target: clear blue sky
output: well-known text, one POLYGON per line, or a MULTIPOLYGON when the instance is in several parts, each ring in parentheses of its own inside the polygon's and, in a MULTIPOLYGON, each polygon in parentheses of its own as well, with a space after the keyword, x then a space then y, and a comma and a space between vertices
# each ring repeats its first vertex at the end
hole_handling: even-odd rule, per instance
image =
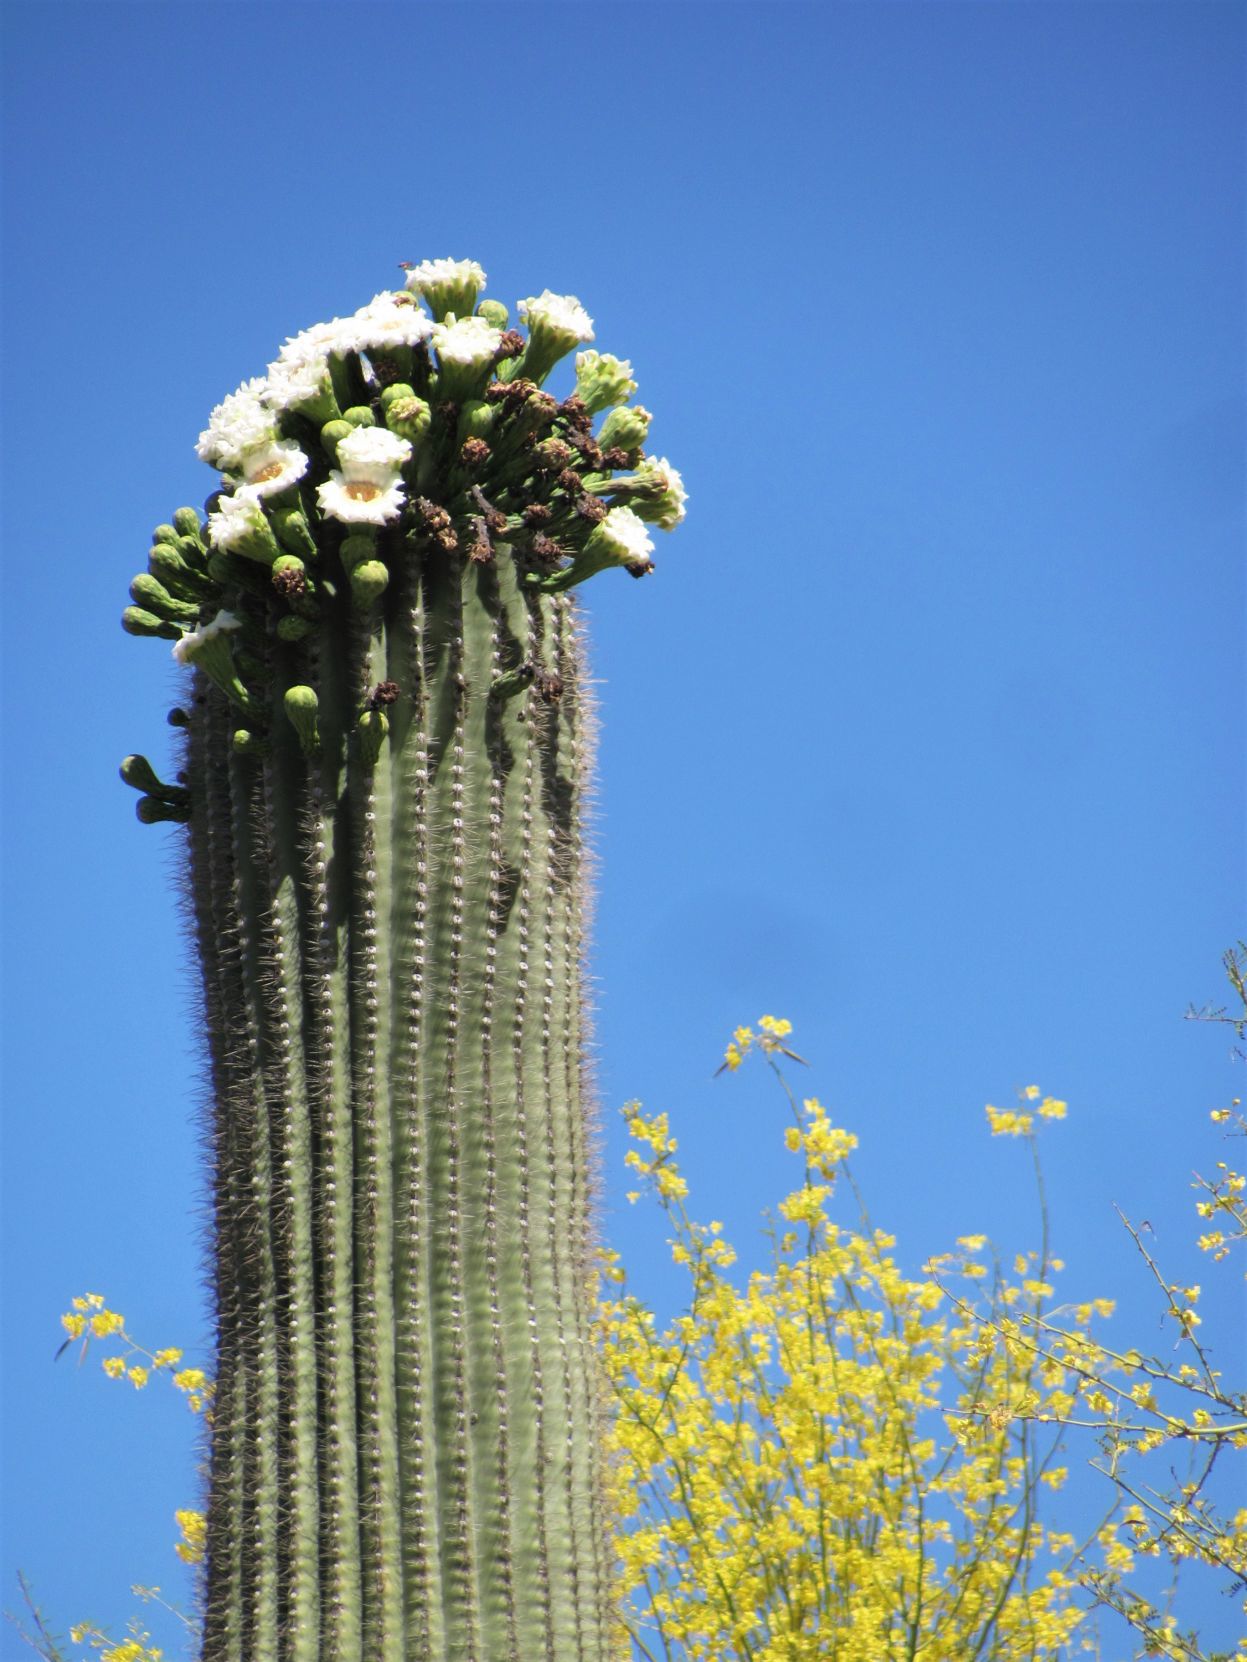
POLYGON ((607 1144, 603 1223, 645 1293, 666 1312, 680 1295, 654 1214, 626 1207, 616 1107, 631 1095, 674 1116, 696 1205, 759 1259, 758 1215, 790 1175, 762 1081, 711 1078, 730 1028, 767 1010, 790 1017, 819 1093, 862 1138, 857 1174, 911 1269, 970 1229, 1033 1243, 1020 1150, 987 1141, 981 1107, 1033 1081, 1071 1103, 1048 1148, 1055 1231, 1071 1290, 1119 1297, 1121 1335, 1158 1345, 1157 1311, 1110 1207, 1148 1217, 1175 1273, 1226 1288, 1205 1319, 1243 1379, 1241 1282, 1195 1260, 1188 1172, 1217 1158, 1206 1115, 1239 1086, 1224 1031, 1183 1024, 1187 1002, 1221 997, 1219 955, 1242 930, 1243 7, 1236 4, 9 4, 5 5, 7 516, 5 555, 6 984, 3 1603, 23 1566, 58 1620, 124 1621, 132 1580, 186 1588, 171 1551, 173 1509, 196 1498, 195 1451, 183 1405, 53 1360, 59 1314, 74 1291, 103 1290, 143 1337, 206 1354, 198 1136, 202 1081, 174 889, 176 835, 139 826, 115 765, 128 750, 166 756, 167 648, 126 638, 116 621, 155 524, 212 485, 192 446, 212 404, 267 363, 283 337, 398 282, 397 261, 473 256, 505 302, 547 287, 578 295, 597 321, 597 346, 633 359, 656 450, 684 470, 690 513, 645 584, 599 579, 588 597, 601 699, 597 1040, 607 1144))

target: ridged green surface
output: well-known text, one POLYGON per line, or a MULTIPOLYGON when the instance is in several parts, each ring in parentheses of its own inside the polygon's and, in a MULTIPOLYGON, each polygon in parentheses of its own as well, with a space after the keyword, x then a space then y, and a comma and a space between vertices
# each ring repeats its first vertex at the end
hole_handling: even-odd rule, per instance
MULTIPOLYGON (((610 1621, 598 1460, 599 1390, 586 1308, 589 1236, 580 972, 584 875, 581 847, 585 696, 570 597, 522 595, 509 563, 481 566, 443 553, 412 560, 370 626, 342 607, 318 641, 320 755, 306 756, 290 723, 273 720, 268 755, 254 760, 233 753, 234 717, 223 694, 203 678, 189 716, 190 851, 219 1114, 214 1136, 220 1342, 209 1534, 205 1662, 544 1658, 606 1659, 610 1621), (384 679, 401 688, 377 764, 365 766, 333 706, 354 707, 384 679), (490 686, 517 660, 533 658, 562 683, 558 699, 490 697, 490 686)), ((308 674, 305 656, 273 643, 272 705, 308 674)))

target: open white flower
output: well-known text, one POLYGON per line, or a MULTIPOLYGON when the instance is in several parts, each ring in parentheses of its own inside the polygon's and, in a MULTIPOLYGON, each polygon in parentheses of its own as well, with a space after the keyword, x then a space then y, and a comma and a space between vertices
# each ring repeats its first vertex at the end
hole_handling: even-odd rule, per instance
POLYGON ((207 529, 209 541, 215 549, 223 551, 242 551, 245 545, 272 542, 272 535, 260 503, 259 493, 243 485, 232 495, 220 497, 216 510, 209 515, 207 529))
POLYGON ((408 272, 406 283, 407 289, 423 296, 439 319, 453 311, 457 317, 472 313, 478 293, 485 287, 486 273, 476 261, 439 259, 425 261, 408 272))
POLYGON ((280 359, 269 365, 264 401, 276 414, 322 403, 332 391, 326 356, 310 355, 303 359, 280 359))
POLYGON ((345 523, 382 525, 401 514, 405 500, 400 477, 396 473, 387 480, 358 476, 351 477, 335 469, 327 480, 317 488, 318 503, 322 513, 345 523))
POLYGON ((399 469, 412 457, 411 443, 383 427, 361 427, 355 428, 337 443, 337 457, 343 473, 348 479, 370 479, 386 485, 393 483, 399 469))
POLYGON ((643 521, 629 507, 617 506, 610 510, 593 532, 592 540, 608 546, 615 559, 624 564, 638 563, 649 564, 654 551, 654 545, 643 521))
POLYGON ((262 400, 267 384, 263 377, 255 377, 245 382, 213 409, 207 428, 200 435, 195 449, 201 459, 220 468, 232 468, 238 465, 244 451, 277 438, 274 415, 262 400))
POLYGON ((179 664, 190 664, 204 644, 216 636, 241 627, 241 620, 232 613, 222 610, 210 621, 183 635, 172 647, 172 656, 179 664))
POLYGON ((681 474, 664 458, 646 458, 637 469, 637 479, 651 479, 665 484, 664 494, 656 503, 648 504, 653 519, 662 529, 670 531, 686 517, 687 492, 684 487, 681 474))
POLYGON ((470 316, 447 323, 440 323, 432 327, 432 339, 440 361, 444 364, 479 366, 491 359, 499 349, 503 332, 489 324, 483 317, 470 316))
POLYGON ((293 440, 282 439, 247 451, 242 458, 239 470, 242 476, 244 487, 256 497, 263 498, 279 494, 298 482, 305 475, 309 460, 293 440))
POLYGON ((531 330, 544 329, 566 340, 565 352, 577 341, 586 342, 594 339, 593 321, 576 297, 556 295, 546 288, 540 296, 532 297, 518 302, 518 314, 527 321, 531 330))
POLYGON ((314 362, 323 363, 332 349, 334 339, 343 319, 335 319, 329 322, 317 323, 287 339, 279 351, 279 361, 290 365, 302 365, 314 362))
POLYGON ((435 286, 472 283, 480 289, 486 285, 486 274, 478 262, 471 260, 456 260, 444 258, 423 261, 408 272, 406 282, 407 289, 422 293, 435 286))
POLYGON ((340 320, 334 343, 334 350, 340 353, 396 346, 414 347, 428 338, 434 325, 414 300, 401 293, 383 292, 348 318, 340 320))

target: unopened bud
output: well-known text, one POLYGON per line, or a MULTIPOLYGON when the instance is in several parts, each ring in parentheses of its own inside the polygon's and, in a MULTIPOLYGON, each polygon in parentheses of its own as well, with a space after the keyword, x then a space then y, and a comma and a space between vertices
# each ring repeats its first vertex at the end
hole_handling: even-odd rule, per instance
POLYGON ((306 685, 294 685, 285 692, 283 702, 286 715, 295 729, 305 754, 312 755, 319 749, 318 710, 318 698, 314 689, 306 685))
POLYGON ((138 606, 130 606, 125 608, 122 614, 122 627, 132 635, 153 637, 176 641, 181 638, 184 631, 175 624, 157 616, 138 606))
POLYGON ((365 609, 373 604, 386 589, 389 579, 389 570, 382 561, 372 559, 363 561, 354 567, 350 574, 352 597, 358 607, 365 609))
POLYGON ((388 719, 383 710, 367 709, 361 714, 356 728, 360 757, 365 766, 371 768, 376 764, 389 729, 388 719))

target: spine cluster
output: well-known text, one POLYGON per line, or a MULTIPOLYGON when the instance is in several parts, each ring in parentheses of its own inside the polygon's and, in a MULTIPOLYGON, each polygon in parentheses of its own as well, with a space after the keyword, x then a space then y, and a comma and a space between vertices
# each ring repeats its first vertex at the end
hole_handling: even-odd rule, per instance
POLYGON ((573 587, 610 564, 640 575, 652 564, 647 524, 673 525, 684 512, 680 476, 642 451, 647 424, 626 362, 580 351, 575 392, 557 401, 541 382, 593 330, 578 301, 548 294, 521 304, 529 335, 508 329, 501 306, 476 300, 484 275, 472 262, 431 261, 413 271, 407 289, 292 339, 268 372, 217 407, 199 450, 225 474, 204 518, 186 508, 160 528, 124 619, 131 632, 163 636, 194 673, 189 698, 170 716, 186 740, 179 781, 165 784, 141 756, 122 764, 144 819, 185 822, 214 1099, 211 1131, 218 1378, 210 1447, 204 1662, 605 1661, 613 1652, 608 1528, 599 1463, 600 1390, 589 1325, 591 1129, 583 1080, 583 816, 590 723, 573 587))

